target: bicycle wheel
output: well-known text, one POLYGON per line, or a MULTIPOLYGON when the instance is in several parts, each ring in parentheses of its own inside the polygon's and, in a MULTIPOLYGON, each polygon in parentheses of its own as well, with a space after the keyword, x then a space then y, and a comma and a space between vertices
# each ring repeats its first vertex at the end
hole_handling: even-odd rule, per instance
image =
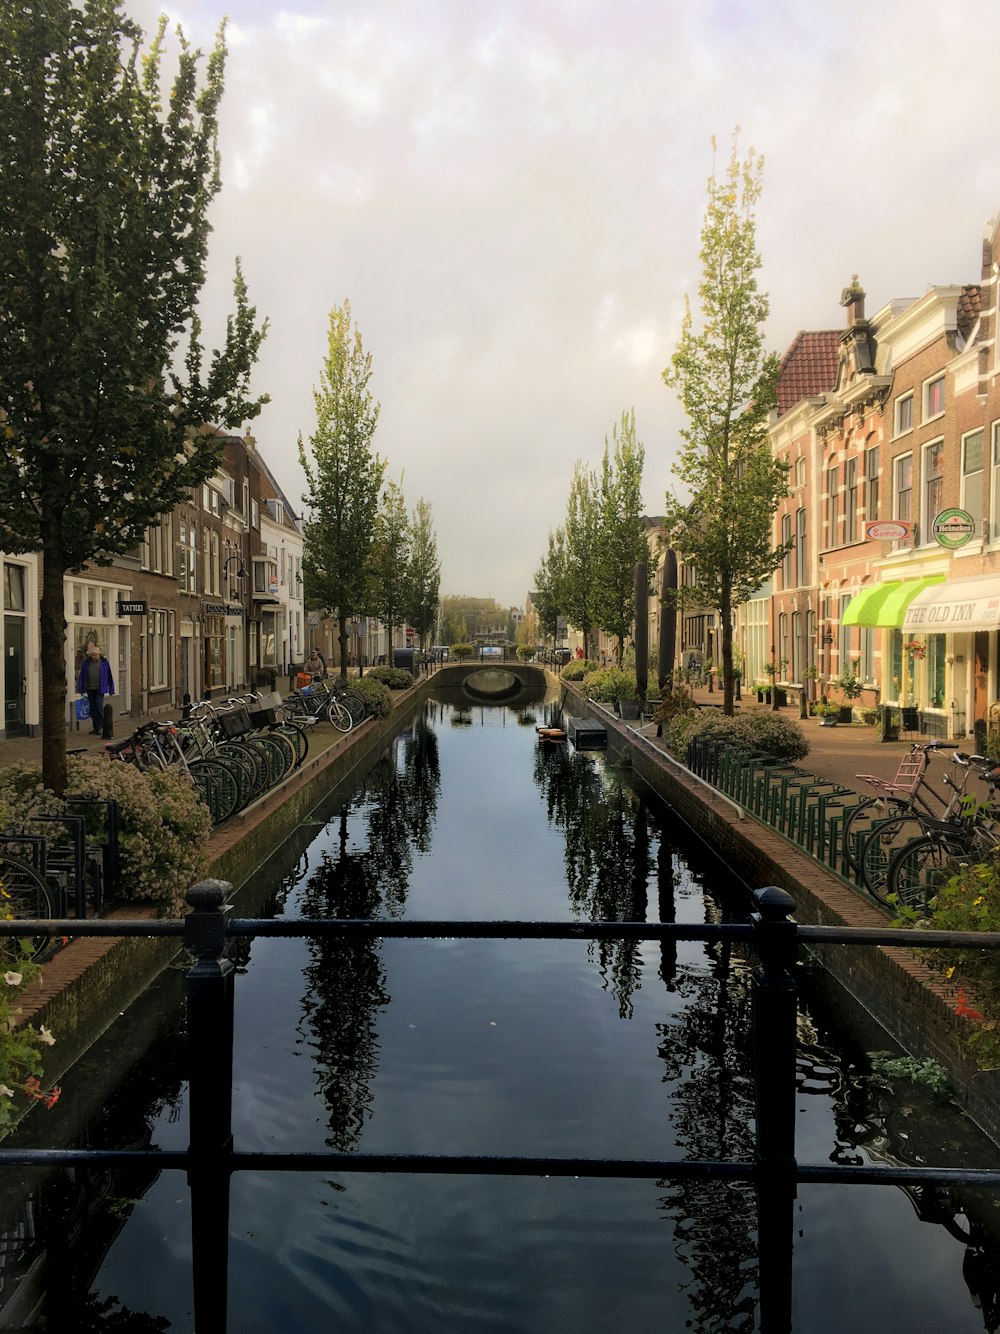
POLYGON ((353 725, 353 716, 344 704, 335 697, 331 697, 325 709, 325 717, 333 726, 337 730, 344 733, 349 732, 353 725))
POLYGON ((272 785, 277 784, 290 773, 295 766, 295 749, 291 741, 279 732, 269 732, 255 737, 255 743, 266 752, 271 770, 272 785))
POLYGON ((860 871, 860 851, 864 841, 877 822, 903 814, 907 807, 905 802, 881 796, 873 796, 848 809, 844 817, 842 836, 846 861, 849 869, 859 883, 863 883, 860 871))
POLYGON ((231 817, 238 808, 239 794, 237 780, 224 764, 216 759, 205 758, 192 761, 187 768, 209 810, 214 825, 218 826, 231 817))
MULTIPOLYGON (((6 920, 26 919, 37 920, 50 919, 52 915, 52 901, 45 879, 31 864, 15 856, 0 851, 0 915, 6 920)), ((33 959, 41 955, 51 943, 51 937, 45 933, 15 937, 20 941, 23 952, 33 959)))
POLYGON ((908 814, 876 822, 862 842, 858 854, 858 863, 863 887, 879 902, 886 906, 887 890, 886 886, 888 867, 894 856, 903 848, 916 839, 921 838, 927 834, 927 828, 917 816, 908 814))
POLYGON ((279 732, 291 741, 296 751, 296 767, 300 766, 307 757, 309 747, 308 734, 305 726, 295 722, 275 723, 268 731, 279 732))
POLYGON ((239 790, 239 808, 241 809, 251 802, 261 791, 258 774, 258 767, 253 756, 235 742, 224 742, 219 744, 214 758, 218 758, 228 765, 237 779, 239 790))
POLYGON ((355 726, 364 721, 368 714, 367 706, 362 695, 357 691, 347 688, 338 697, 340 701, 351 713, 355 726))
POLYGON ((968 862, 970 857, 969 847, 950 835, 928 835, 899 850, 888 867, 886 878, 886 896, 891 896, 902 906, 923 911, 941 886, 957 872, 961 864, 968 862))

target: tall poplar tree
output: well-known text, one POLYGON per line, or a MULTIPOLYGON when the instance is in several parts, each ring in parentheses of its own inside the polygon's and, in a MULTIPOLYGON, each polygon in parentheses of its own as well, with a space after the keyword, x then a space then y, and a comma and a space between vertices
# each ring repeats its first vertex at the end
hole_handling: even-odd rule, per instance
POLYGON ((351 617, 367 615, 369 608, 372 550, 385 462, 373 450, 373 438, 380 410, 368 387, 372 372, 371 354, 365 351, 360 331, 353 324, 348 300, 330 311, 327 352, 320 375, 320 387, 313 392, 318 425, 309 439, 309 451, 299 435, 299 456, 307 481, 306 505, 310 514, 305 523, 303 564, 306 594, 311 607, 327 611, 338 619, 341 676, 347 675, 347 622, 351 617))
POLYGON ((720 620, 725 714, 734 712, 733 615, 780 563, 789 547, 773 543, 773 518, 779 499, 787 493, 787 467, 772 456, 767 433, 768 414, 777 402, 778 357, 764 351, 763 327, 769 311, 768 296, 758 290, 757 275, 761 262, 756 243, 755 208, 762 190, 763 160, 751 152, 741 161, 735 138, 724 177, 709 179, 707 208, 701 234, 700 329, 687 308, 680 341, 662 378, 677 391, 688 420, 673 471, 687 493, 682 497, 667 495, 666 516, 670 544, 695 566, 697 601, 718 610, 720 620))
POLYGON ((626 639, 631 632, 635 616, 635 566, 649 558, 643 521, 642 484, 644 448, 636 438, 634 411, 622 411, 620 422, 613 427, 612 440, 605 439, 598 495, 598 529, 595 552, 594 612, 598 625, 617 640, 616 655, 619 668, 623 662, 626 639))
POLYGON ((560 614, 564 614, 563 607, 565 572, 565 536, 561 527, 549 533, 547 551, 534 575, 534 607, 538 622, 538 628, 542 638, 551 638, 554 642, 558 632, 560 614))
POLYGON ((564 555, 562 589, 563 610, 569 622, 583 635, 585 656, 590 656, 591 647, 590 638, 595 622, 594 606, 595 588, 595 548, 598 536, 597 478, 593 472, 580 461, 575 464, 567 506, 567 515, 562 529, 564 540, 564 555))
POLYGON ((409 589, 411 533, 402 486, 390 480, 385 487, 375 522, 372 552, 372 589, 369 608, 385 623, 388 631, 389 661, 393 665, 393 631, 405 620, 409 589))
POLYGON ((147 527, 216 469, 223 449, 222 436, 201 429, 208 423, 233 428, 256 416, 265 398, 249 398, 249 378, 266 326, 259 329, 237 264, 234 307, 223 347, 204 365, 197 306, 206 273, 210 203, 220 188, 216 125, 226 56, 222 29, 202 75, 202 57, 180 38, 179 66, 166 98, 160 88, 165 20, 146 56, 140 54, 142 31, 123 15, 117 0, 36 0, 4 6, 0 28, 0 294, 0 550, 41 553, 42 766, 44 783, 58 793, 66 787, 64 576, 90 562, 102 565, 135 548, 147 527))
POLYGON ((440 590, 441 564, 438 556, 436 535, 433 525, 431 504, 421 497, 414 508, 410 523, 411 542, 410 547, 409 582, 406 614, 409 622, 417 632, 421 650, 426 650, 426 642, 436 620, 440 590))

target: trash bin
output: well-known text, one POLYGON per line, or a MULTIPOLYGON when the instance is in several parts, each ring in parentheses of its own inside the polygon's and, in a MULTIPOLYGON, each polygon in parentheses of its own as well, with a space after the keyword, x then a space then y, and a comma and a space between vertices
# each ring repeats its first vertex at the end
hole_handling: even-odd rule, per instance
POLYGON ((397 648, 392 651, 392 665, 398 668, 412 672, 415 670, 415 649, 411 647, 397 648))

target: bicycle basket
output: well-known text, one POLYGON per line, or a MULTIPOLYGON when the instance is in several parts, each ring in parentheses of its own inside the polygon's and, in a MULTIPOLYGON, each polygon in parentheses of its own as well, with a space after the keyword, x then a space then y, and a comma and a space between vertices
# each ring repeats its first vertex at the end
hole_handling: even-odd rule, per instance
POLYGON ((251 724, 256 728, 264 727, 272 725, 278 720, 275 708, 264 708, 262 709, 255 709, 250 712, 249 716, 251 724))
POLYGON ((250 717, 247 711, 242 705, 238 707, 218 714, 218 721, 223 734, 228 739, 233 739, 249 731, 251 727, 250 717))

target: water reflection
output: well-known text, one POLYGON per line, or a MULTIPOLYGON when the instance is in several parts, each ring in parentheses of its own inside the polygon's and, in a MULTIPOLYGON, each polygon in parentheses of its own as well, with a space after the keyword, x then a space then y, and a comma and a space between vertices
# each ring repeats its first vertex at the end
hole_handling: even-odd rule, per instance
MULTIPOLYGON (((372 768, 353 807, 364 825, 364 835, 351 842, 351 805, 345 803, 336 820, 338 835, 334 848, 324 849, 321 862, 298 892, 299 909, 304 916, 358 919, 400 916, 405 908, 414 852, 429 851, 440 789, 440 766, 436 734, 423 718, 396 740, 389 754, 372 768)), ((356 1147, 372 1106, 371 1085, 378 1067, 378 1013, 391 1002, 379 942, 324 938, 309 941, 302 1011, 311 1040, 315 1073, 329 1112, 329 1146, 343 1152, 356 1147)))

